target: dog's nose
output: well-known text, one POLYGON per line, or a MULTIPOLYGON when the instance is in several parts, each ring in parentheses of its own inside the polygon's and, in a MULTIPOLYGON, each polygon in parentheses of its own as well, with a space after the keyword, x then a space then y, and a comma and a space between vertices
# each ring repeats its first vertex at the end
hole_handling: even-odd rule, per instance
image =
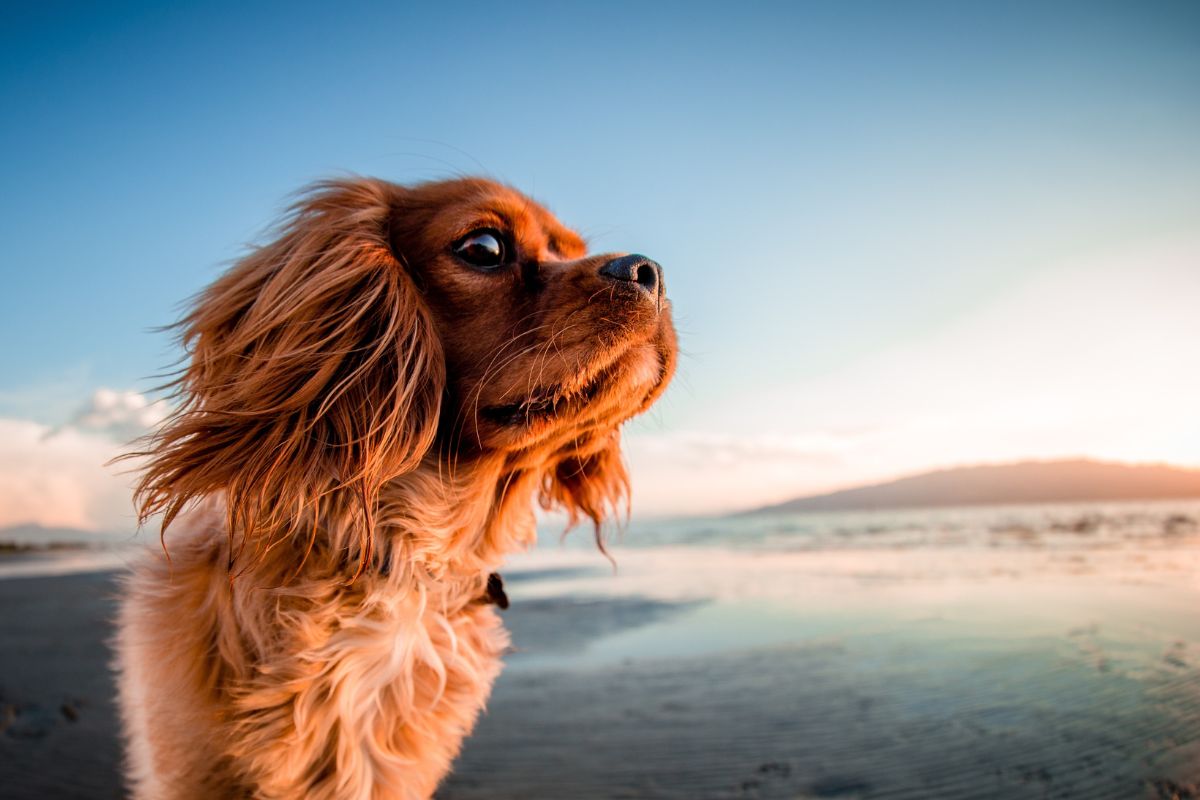
POLYGON ((599 274, 613 280, 630 283, 640 287, 653 297, 657 297, 663 288, 662 268, 658 263, 640 254, 630 254, 610 260, 600 268, 599 274))

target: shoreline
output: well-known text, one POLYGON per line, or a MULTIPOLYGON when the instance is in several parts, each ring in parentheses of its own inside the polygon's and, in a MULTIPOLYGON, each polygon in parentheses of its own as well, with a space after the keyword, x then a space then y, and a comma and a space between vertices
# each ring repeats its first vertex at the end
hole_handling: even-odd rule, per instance
MULTIPOLYGON (((1200 582, 1200 541, 1173 541, 1162 546, 1062 552, 1055 549, 893 549, 773 552, 663 547, 619 552, 616 573, 596 553, 554 549, 515 559, 504 574, 512 606, 502 614, 516 644, 483 717, 437 797, 441 800, 525 798, 913 798, 1072 798, 1114 800, 1200 797, 1200 582)), ((108 649, 118 572, 0 579, 0 781, 8 798, 121 797, 118 739, 108 649)))

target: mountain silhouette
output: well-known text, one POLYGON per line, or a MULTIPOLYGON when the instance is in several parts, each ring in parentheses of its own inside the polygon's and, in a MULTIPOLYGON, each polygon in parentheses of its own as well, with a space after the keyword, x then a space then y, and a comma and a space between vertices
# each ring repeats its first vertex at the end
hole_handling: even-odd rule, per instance
POLYGON ((937 470, 882 483, 794 499, 744 512, 748 514, 778 512, 864 510, 981 505, 1200 498, 1200 471, 1161 464, 1125 464, 1082 460, 1034 461, 1002 465, 986 465, 937 470))

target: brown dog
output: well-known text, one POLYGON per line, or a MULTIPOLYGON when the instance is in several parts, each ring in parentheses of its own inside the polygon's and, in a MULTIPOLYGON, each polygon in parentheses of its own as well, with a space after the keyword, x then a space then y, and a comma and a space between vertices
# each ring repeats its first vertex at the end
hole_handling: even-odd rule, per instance
POLYGON ((534 499, 599 524, 629 493, 619 447, 619 426, 659 397, 675 369, 676 341, 659 265, 639 255, 589 255, 581 238, 517 191, 485 180, 470 179, 403 187, 371 179, 321 183, 298 203, 274 242, 254 251, 205 291, 179 326, 191 359, 177 382, 180 405, 142 454, 149 463, 138 491, 143 517, 163 513, 169 554, 150 554, 127 582, 118 637, 121 706, 129 748, 128 777, 138 798, 424 798, 434 792, 487 698, 508 639, 489 600, 489 578, 508 554, 535 541, 534 499))

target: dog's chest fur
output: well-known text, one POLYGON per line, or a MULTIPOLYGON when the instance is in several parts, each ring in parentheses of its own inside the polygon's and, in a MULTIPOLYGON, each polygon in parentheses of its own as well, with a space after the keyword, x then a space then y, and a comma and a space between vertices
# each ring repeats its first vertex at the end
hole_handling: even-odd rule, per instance
POLYGON ((485 702, 509 641, 493 606, 486 602, 487 573, 470 580, 419 580, 410 570, 362 574, 352 585, 326 578, 296 580, 283 589, 262 589, 248 575, 231 582, 225 567, 224 536, 197 524, 185 540, 173 539, 170 564, 160 555, 149 555, 130 578, 119 630, 122 707, 130 733, 130 771, 137 797, 240 796, 253 786, 257 798, 312 798, 428 797, 447 769, 485 702))

